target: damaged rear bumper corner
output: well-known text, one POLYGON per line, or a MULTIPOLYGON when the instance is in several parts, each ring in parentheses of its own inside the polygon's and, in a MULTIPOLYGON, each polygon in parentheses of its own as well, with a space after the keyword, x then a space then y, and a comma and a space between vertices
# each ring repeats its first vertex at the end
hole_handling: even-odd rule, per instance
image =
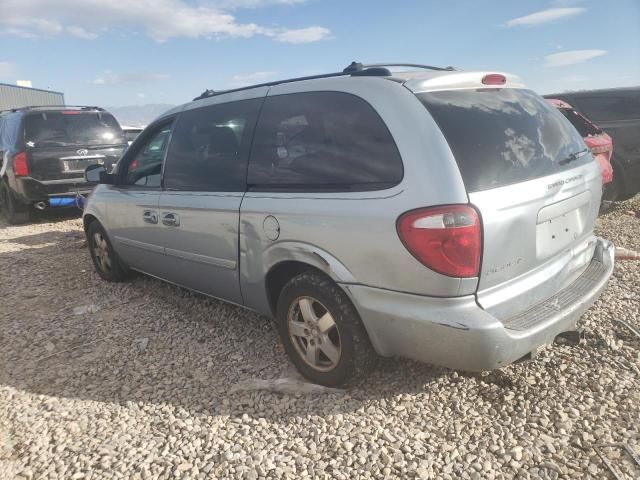
POLYGON ((553 297, 508 319, 499 319, 479 307, 474 295, 454 298, 434 298, 357 285, 342 285, 350 297, 359 313, 376 351, 383 356, 399 356, 459 370, 472 371, 492 370, 509 364, 536 350, 539 346, 552 343, 558 334, 575 328, 577 321, 595 301, 606 286, 614 265, 614 249, 611 242, 598 238, 591 264, 580 277, 553 297))

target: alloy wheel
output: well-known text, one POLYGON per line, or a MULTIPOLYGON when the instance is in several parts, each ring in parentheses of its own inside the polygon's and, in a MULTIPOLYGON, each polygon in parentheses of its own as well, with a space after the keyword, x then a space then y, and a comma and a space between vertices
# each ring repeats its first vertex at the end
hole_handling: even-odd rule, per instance
POLYGON ((107 241, 101 233, 97 232, 93 234, 93 249, 96 262, 101 270, 104 272, 109 272, 111 269, 111 259, 109 255, 109 247, 107 241))
POLYGON ((299 297, 292 303, 288 313, 287 324, 290 338, 296 350, 305 363, 316 370, 326 372, 334 369, 339 363, 342 351, 339 331, 337 325, 328 309, 316 299, 309 297, 299 297))

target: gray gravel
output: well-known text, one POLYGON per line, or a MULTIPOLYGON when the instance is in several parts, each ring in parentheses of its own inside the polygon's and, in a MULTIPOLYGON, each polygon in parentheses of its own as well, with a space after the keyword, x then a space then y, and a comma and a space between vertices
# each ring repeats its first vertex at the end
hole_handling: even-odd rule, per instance
MULTIPOLYGON (((196 296, 144 276, 116 286, 101 281, 93 271, 77 218, 60 217, 21 227, 0 227, 0 478, 87 478, 248 478, 494 478, 611 478, 591 445, 602 442, 626 442, 640 452, 640 340, 616 320, 623 320, 640 329, 640 262, 619 263, 606 293, 582 319, 589 336, 579 347, 557 346, 544 349, 536 361, 485 374, 463 374, 403 360, 385 360, 366 382, 346 392, 312 392, 301 395, 243 388, 254 379, 266 380, 291 377, 285 356, 271 321, 239 308, 196 296)), ((640 196, 600 218, 598 232, 623 247, 640 250, 640 219, 626 212, 640 211, 640 196)), ((616 448, 606 453, 631 479, 640 475, 616 448)))

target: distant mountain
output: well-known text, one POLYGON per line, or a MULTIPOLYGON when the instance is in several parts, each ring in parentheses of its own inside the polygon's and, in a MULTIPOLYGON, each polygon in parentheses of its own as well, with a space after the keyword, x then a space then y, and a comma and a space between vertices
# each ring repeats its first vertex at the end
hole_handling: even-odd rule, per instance
POLYGON ((113 114, 121 125, 132 126, 142 126, 146 125, 163 113, 175 106, 171 104, 149 104, 147 105, 137 105, 117 107, 106 107, 106 109, 113 114))

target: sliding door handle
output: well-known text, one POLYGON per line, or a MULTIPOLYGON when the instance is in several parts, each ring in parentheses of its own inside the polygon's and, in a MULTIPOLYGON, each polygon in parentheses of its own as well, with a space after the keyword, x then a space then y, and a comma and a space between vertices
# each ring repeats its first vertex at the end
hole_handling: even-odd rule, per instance
POLYGON ((143 213, 143 221, 147 223, 156 224, 158 223, 158 215, 156 211, 146 210, 143 213))
POLYGON ((162 214, 162 222, 164 225, 171 226, 179 226, 180 224, 180 220, 178 215, 174 213, 166 212, 162 214))

